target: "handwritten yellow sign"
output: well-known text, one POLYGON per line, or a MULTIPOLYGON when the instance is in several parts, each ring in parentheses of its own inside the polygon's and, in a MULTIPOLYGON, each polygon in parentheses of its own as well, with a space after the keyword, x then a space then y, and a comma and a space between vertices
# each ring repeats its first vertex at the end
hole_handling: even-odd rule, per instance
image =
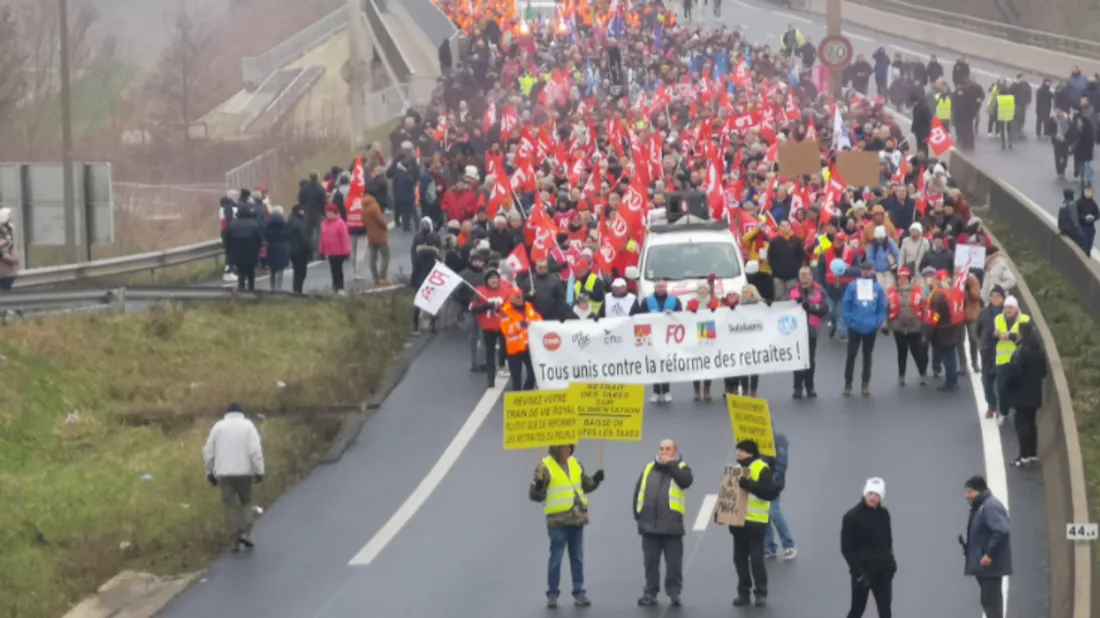
POLYGON ((764 399, 727 395, 727 404, 735 441, 752 440, 758 445, 760 455, 775 456, 776 452, 772 422, 768 402, 764 399))
POLYGON ((582 439, 617 441, 640 441, 642 436, 645 399, 645 385, 634 385, 599 383, 573 383, 568 390, 568 399, 576 410, 580 420, 580 434, 582 439))
POLYGON ((545 391, 513 392, 506 393, 504 397, 503 419, 504 419, 503 444, 504 450, 517 450, 567 444, 575 444, 580 439, 580 428, 576 408, 571 404, 566 389, 545 391))

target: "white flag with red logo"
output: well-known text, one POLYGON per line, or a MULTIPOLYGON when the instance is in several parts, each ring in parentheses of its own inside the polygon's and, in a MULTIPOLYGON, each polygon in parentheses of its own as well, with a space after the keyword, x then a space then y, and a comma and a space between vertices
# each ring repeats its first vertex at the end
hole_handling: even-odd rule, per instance
POLYGON ((463 283, 462 278, 456 273, 441 262, 436 262, 432 270, 418 289, 414 303, 416 307, 434 316, 442 309, 446 301, 457 287, 463 283))

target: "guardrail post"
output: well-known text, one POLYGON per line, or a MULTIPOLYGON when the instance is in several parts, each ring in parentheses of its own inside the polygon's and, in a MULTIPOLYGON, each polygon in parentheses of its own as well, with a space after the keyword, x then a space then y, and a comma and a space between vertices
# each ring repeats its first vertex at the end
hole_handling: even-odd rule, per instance
POLYGON ((111 290, 110 295, 110 307, 109 311, 114 314, 124 314, 126 306, 126 287, 119 287, 111 290))

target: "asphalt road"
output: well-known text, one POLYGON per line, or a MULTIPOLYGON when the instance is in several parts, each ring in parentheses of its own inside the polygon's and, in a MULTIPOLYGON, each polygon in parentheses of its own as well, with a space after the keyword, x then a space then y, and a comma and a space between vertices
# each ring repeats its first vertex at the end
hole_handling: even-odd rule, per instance
MULTIPOLYGON (((359 618, 369 616, 507 618, 553 614, 543 608, 547 543, 541 507, 526 500, 526 488, 542 451, 506 452, 501 447, 500 389, 486 391, 483 377, 466 371, 465 341, 459 333, 440 333, 425 350, 340 463, 320 469, 273 504, 256 528, 254 553, 219 557, 205 576, 161 613, 163 617, 262 616, 273 618, 359 618)), ((964 379, 962 392, 946 395, 924 387, 896 385, 893 341, 879 338, 871 397, 842 398, 843 347, 823 340, 818 355, 818 400, 792 401, 790 375, 763 376, 759 393, 770 400, 777 429, 786 433, 791 443, 791 464, 783 505, 800 553, 794 561, 770 563, 770 608, 750 612, 774 616, 842 616, 849 598, 847 571, 839 552, 840 516, 859 500, 865 478, 884 477, 900 569, 895 585, 895 615, 980 616, 977 585, 962 574, 962 560, 954 537, 964 530, 968 511, 960 485, 971 474, 985 472, 995 491, 1011 505, 1015 574, 1009 588, 1008 617, 1045 616, 1050 601, 1041 480, 1038 471, 1004 470, 1017 451, 1013 433, 981 418, 981 407, 971 379, 964 379)), ((642 442, 608 444, 605 454, 606 483, 591 496, 592 523, 586 531, 586 584, 594 606, 579 611, 567 604, 555 613, 596 617, 689 615, 697 617, 730 616, 736 580, 731 561, 732 543, 727 529, 709 524, 703 503, 719 487, 722 465, 731 457, 730 421, 722 403, 693 404, 688 384, 673 386, 674 404, 648 407, 642 442), (629 501, 638 474, 664 437, 674 438, 695 471, 696 483, 688 492, 684 608, 639 609, 634 605, 642 586, 641 552, 629 501)), ((776 36, 790 20, 817 37, 811 26, 786 16, 726 2, 727 19, 776 36)), ((596 467, 595 444, 583 442, 577 454, 590 471, 596 467)), ((310 278, 325 286, 328 273, 318 266, 310 278)))
MULTIPOLYGON (((982 111, 981 132, 975 150, 965 155, 993 174, 1008 181, 1054 217, 1061 203, 1062 189, 1075 187, 1071 172, 1067 181, 1058 180, 1054 170, 1053 149, 1048 138, 1035 139, 1036 113, 1033 105, 1028 109, 1025 127, 1026 140, 1015 143, 1012 151, 1002 151, 998 138, 986 136, 986 113, 982 111)), ((813 13, 785 11, 763 2, 743 2, 739 0, 726 0, 723 4, 723 23, 742 25, 753 39, 774 41, 773 48, 778 49, 780 37, 789 24, 799 28, 805 36, 816 44, 825 36, 824 17, 813 13)), ((844 30, 857 54, 862 54, 871 62, 871 55, 880 47, 884 47, 890 56, 900 52, 905 57, 916 56, 926 62, 933 53, 943 65, 948 78, 959 54, 905 38, 907 33, 887 34, 845 23, 844 30)), ((1020 71, 1009 66, 970 58, 971 74, 986 89, 1000 77, 1014 78, 1020 71)), ((1024 71, 1027 80, 1036 88, 1044 78, 1024 71)), ((708 12, 705 22, 720 23, 708 12)), ((1068 64, 1064 75, 1054 77, 1063 80, 1069 76, 1068 64)), ((697 21, 705 13, 697 11, 697 21)), ((872 97, 876 94, 872 83, 872 97)))

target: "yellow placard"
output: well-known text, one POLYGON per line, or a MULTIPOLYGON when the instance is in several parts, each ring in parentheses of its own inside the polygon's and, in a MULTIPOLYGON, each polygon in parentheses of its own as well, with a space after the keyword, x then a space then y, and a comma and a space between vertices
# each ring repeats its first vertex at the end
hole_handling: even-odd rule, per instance
POLYGON ((645 385, 608 384, 604 383, 572 383, 568 390, 568 397, 580 419, 580 435, 582 439, 617 441, 640 441, 642 436, 645 399, 645 385))
POLYGON ((515 450, 578 443, 580 436, 580 429, 576 408, 570 403, 567 390, 559 390, 516 392, 506 393, 504 397, 503 417, 504 421, 503 446, 505 450, 515 450))
POLYGON ((752 440, 756 442, 761 455, 776 456, 776 450, 772 422, 768 402, 763 399, 731 395, 727 395, 727 404, 735 441, 746 440, 752 440))

